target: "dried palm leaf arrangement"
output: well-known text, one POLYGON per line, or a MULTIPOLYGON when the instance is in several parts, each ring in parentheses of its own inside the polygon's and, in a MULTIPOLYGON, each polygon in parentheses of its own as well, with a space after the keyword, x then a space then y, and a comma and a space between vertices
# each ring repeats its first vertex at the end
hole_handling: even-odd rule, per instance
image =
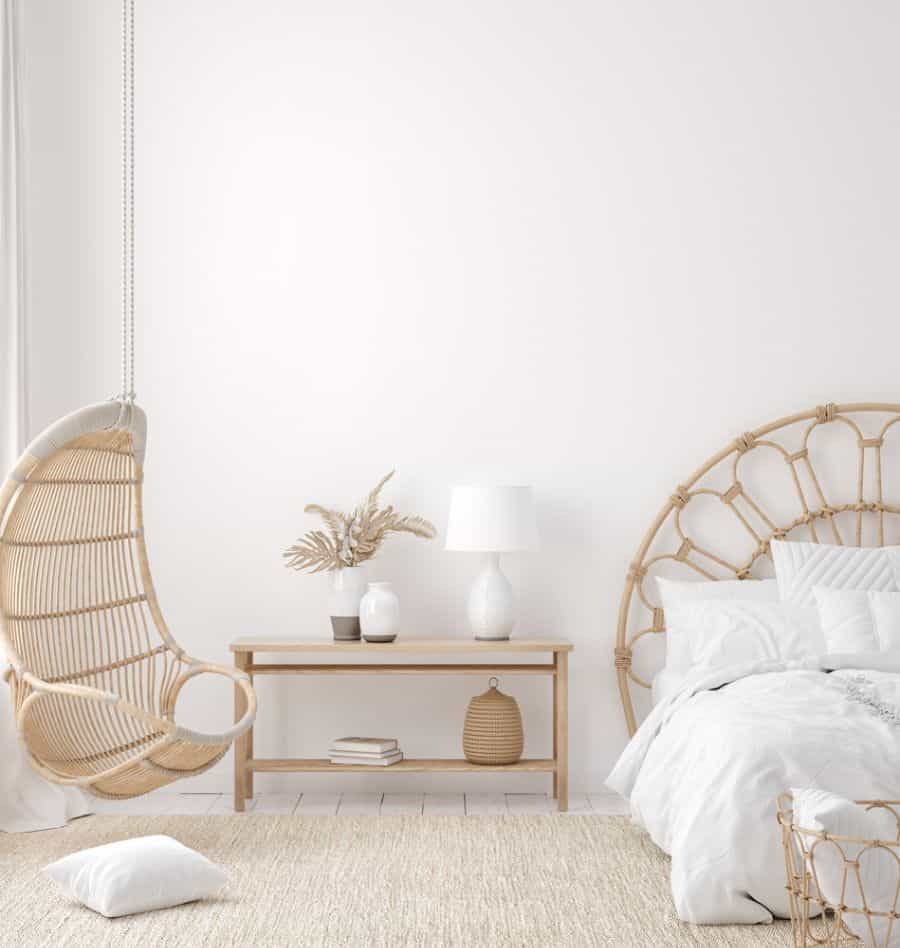
POLYGON ((283 553, 288 568, 314 573, 358 566, 375 555, 388 535, 392 533, 406 533, 425 539, 434 539, 437 533, 433 524, 421 517, 400 515, 390 506, 379 508, 380 492, 396 471, 390 471, 369 493, 365 501, 348 514, 316 504, 306 505, 305 512, 319 515, 325 523, 326 530, 311 530, 283 553))

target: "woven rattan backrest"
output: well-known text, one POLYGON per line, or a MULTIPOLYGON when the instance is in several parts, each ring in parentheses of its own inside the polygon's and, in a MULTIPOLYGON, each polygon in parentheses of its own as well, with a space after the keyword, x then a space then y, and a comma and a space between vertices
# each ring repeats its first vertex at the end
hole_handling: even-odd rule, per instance
POLYGON ((761 576, 771 539, 789 537, 824 543, 878 546, 900 542, 900 533, 890 531, 900 513, 900 492, 891 504, 886 498, 885 458, 890 435, 900 445, 900 405, 880 403, 838 405, 830 404, 783 418, 741 435, 678 485, 642 540, 628 571, 620 606, 615 653, 615 663, 626 723, 631 734, 638 725, 630 688, 649 689, 652 672, 635 673, 635 647, 665 634, 665 618, 652 577, 674 564, 699 580, 744 579, 761 576), (783 485, 790 500, 788 506, 770 504, 774 475, 750 487, 744 472, 751 459, 763 454, 783 472, 783 485), (844 500, 838 501, 829 496, 828 473, 852 470, 851 485, 844 500), (744 553, 724 552, 721 513, 744 541, 744 553), (818 436, 824 426, 834 426, 844 435, 841 448, 818 436), (714 518, 708 506, 710 500, 720 516, 714 518))
MULTIPOLYGON (((13 662, 46 682, 85 685, 109 692, 151 713, 160 713, 168 687, 179 672, 178 650, 162 625, 148 572, 142 530, 141 492, 142 468, 134 454, 133 433, 125 427, 83 432, 52 451, 31 468, 9 506, 0 538, 0 610, 8 649, 13 662)), ((27 698, 27 688, 18 688, 17 707, 27 698)))

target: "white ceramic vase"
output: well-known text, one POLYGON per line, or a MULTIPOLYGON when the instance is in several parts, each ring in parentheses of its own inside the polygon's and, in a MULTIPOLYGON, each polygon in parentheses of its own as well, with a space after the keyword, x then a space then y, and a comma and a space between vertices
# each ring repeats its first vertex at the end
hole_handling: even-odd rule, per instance
POLYGON ((365 593, 365 571, 363 565, 336 570, 331 573, 332 583, 329 598, 329 608, 335 641, 358 641, 360 637, 360 603, 365 593))
POLYGON ((373 582, 368 584, 368 588, 360 604, 360 625, 363 638, 368 642, 392 642, 400 631, 400 605, 398 596, 393 592, 391 582, 373 582))

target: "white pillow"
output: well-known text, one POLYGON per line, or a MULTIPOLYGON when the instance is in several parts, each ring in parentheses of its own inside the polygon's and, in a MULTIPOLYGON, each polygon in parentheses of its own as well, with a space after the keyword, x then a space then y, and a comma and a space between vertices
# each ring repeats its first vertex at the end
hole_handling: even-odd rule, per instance
POLYGON ((839 589, 856 589, 880 591, 897 591, 899 587, 890 553, 898 548, 859 548, 800 542, 771 540, 770 547, 781 599, 787 601, 809 606, 815 605, 813 589, 817 586, 839 589))
MULTIPOLYGON (((815 586, 813 591, 825 642, 826 652, 831 653, 853 654, 865 652, 875 652, 879 650, 878 638, 867 591, 838 589, 815 586)), ((900 595, 896 593, 889 593, 885 595, 900 595)))
POLYGON ((708 601, 682 604, 673 608, 673 619, 684 632, 690 652, 692 666, 709 669, 756 660, 792 660, 819 657, 825 649, 816 610, 789 603, 740 601, 708 601))
POLYGON ((777 583, 774 579, 766 580, 677 581, 661 577, 656 577, 657 586, 665 615, 666 629, 666 654, 665 671, 673 676, 686 674, 691 668, 691 655, 688 643, 689 631, 679 623, 677 607, 683 604, 701 601, 756 601, 777 602, 779 597, 777 583))
MULTIPOLYGON (((868 810, 845 798, 819 789, 793 789, 793 822, 800 827, 837 836, 848 836, 868 840, 897 841, 898 832, 896 819, 890 811, 880 808, 868 810)), ((874 848, 864 851, 865 847, 858 844, 842 842, 843 855, 853 862, 859 857, 859 875, 869 910, 885 912, 893 910, 900 870, 897 859, 900 851, 874 848)), ((821 894, 832 905, 844 904, 851 908, 862 908, 863 902, 854 871, 847 871, 837 845, 824 844, 815 846, 814 863, 821 894)), ((843 916, 843 923, 866 944, 876 944, 885 948, 900 948, 900 930, 895 922, 890 939, 885 941, 888 919, 872 917, 871 921, 876 940, 872 943, 866 916, 847 911, 843 916)))
POLYGON ((880 650, 884 652, 889 651, 900 651, 900 593, 869 591, 868 600, 877 633, 880 650))
POLYGON ((221 869, 203 856, 168 836, 156 835, 125 840, 73 853, 45 867, 44 871, 64 887, 71 896, 96 912, 110 918, 169 907, 213 896, 227 881, 227 877, 221 869))
POLYGON ((854 654, 900 651, 900 592, 884 592, 853 590, 836 590, 816 586, 814 593, 826 646, 827 653, 854 654))

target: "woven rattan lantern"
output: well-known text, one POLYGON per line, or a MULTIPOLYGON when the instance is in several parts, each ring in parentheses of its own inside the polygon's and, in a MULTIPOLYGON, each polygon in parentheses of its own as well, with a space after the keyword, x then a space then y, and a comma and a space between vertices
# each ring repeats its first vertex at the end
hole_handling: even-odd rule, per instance
POLYGON ((465 718, 463 738, 463 751, 466 759, 471 763, 487 765, 513 764, 519 760, 523 752, 524 738, 522 722, 519 707, 515 699, 498 691, 498 678, 491 678, 488 691, 471 699, 465 718))

